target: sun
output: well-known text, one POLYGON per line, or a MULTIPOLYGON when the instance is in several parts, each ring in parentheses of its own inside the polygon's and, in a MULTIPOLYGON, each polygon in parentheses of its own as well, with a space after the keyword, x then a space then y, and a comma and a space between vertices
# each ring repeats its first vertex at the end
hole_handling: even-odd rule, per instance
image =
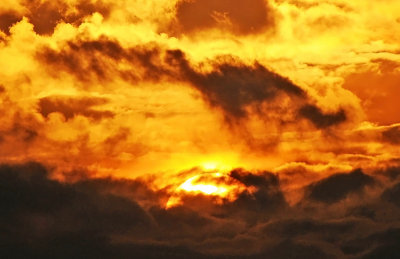
POLYGON ((221 162, 223 161, 216 159, 218 160, 212 160, 204 162, 201 163, 200 166, 204 171, 228 171, 234 168, 233 164, 236 164, 236 161, 232 161, 232 159, 224 159, 224 162, 221 162))
MULTIPOLYGON (((196 182, 200 177, 199 175, 191 178, 184 182, 179 188, 186 191, 187 192, 200 192, 207 195, 222 195, 228 191, 227 187, 215 185, 212 183, 200 183, 196 182)), ((221 174, 217 173, 215 175, 216 177, 221 176, 219 175, 221 174)))
POLYGON ((187 179, 176 188, 172 193, 166 205, 166 208, 170 208, 178 205, 182 203, 182 198, 189 196, 201 195, 210 197, 213 202, 217 202, 219 203, 225 200, 231 201, 235 199, 239 193, 243 192, 247 188, 242 183, 236 180, 229 176, 229 174, 219 171, 217 172, 205 172, 192 176, 187 179))

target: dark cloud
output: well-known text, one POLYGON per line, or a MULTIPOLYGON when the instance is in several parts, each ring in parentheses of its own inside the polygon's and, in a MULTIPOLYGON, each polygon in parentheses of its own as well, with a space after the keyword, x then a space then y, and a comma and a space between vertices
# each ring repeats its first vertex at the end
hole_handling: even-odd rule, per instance
POLYGON ((114 116, 114 113, 107 111, 95 110, 94 108, 97 106, 103 105, 107 103, 107 99, 97 98, 80 98, 78 99, 70 97, 47 97, 39 100, 39 111, 44 117, 48 117, 49 114, 57 112, 62 114, 67 120, 72 118, 78 115, 84 116, 92 119, 99 120, 105 118, 109 118, 114 116))
POLYGON ((60 76, 59 69, 71 74, 82 82, 97 80, 101 81, 112 80, 117 76, 136 85, 140 81, 183 81, 189 83, 200 92, 206 102, 212 107, 220 109, 229 123, 236 122, 247 118, 250 112, 258 115, 266 121, 278 123, 293 123, 298 120, 297 115, 311 121, 314 126, 321 129, 327 128, 344 122, 347 118, 345 111, 341 109, 335 113, 323 113, 319 107, 309 104, 311 100, 304 90, 289 80, 271 71, 259 63, 248 65, 234 58, 220 58, 209 62, 213 70, 205 72, 192 65, 181 50, 169 50, 152 44, 126 48, 122 47, 118 42, 101 36, 98 40, 69 42, 59 51, 49 48, 42 49, 38 54, 39 60, 48 65, 50 73, 60 76), (121 62, 128 65, 126 69, 120 69, 121 62))
POLYGON ((28 10, 26 15, 31 23, 33 24, 35 32, 41 35, 48 35, 53 33, 55 28, 59 23, 64 22, 79 25, 83 20, 83 18, 96 12, 101 13, 105 18, 111 13, 111 7, 100 1, 79 1, 74 6, 70 6, 66 3, 62 1, 49 1, 27 0, 23 3, 28 10))
POLYGON ((151 80, 156 81, 170 73, 167 68, 163 66, 160 50, 157 46, 137 46, 133 48, 124 48, 117 42, 104 37, 97 40, 68 42, 62 50, 58 51, 47 47, 38 52, 38 59, 48 65, 50 72, 56 67, 73 75, 79 80, 83 82, 97 80, 101 81, 114 79, 118 76, 129 82, 137 83, 142 80, 151 80), (122 70, 117 68, 120 63, 128 64, 129 68, 122 70))
POLYGON ((278 236, 285 238, 293 238, 303 236, 303 237, 311 235, 318 235, 319 238, 331 242, 340 241, 335 239, 343 234, 348 233, 354 230, 355 223, 352 221, 321 221, 317 219, 307 218, 291 219, 280 220, 271 223, 266 226, 263 230, 264 234, 273 233, 278 236))
POLYGON ((274 258, 287 259, 304 258, 315 259, 322 258, 331 259, 336 257, 325 252, 321 248, 317 246, 312 244, 308 244, 305 242, 298 242, 290 240, 286 240, 268 249, 263 253, 259 255, 259 258, 274 258))
POLYGON ((0 166, 0 213, 0 227, 3 231, 0 236, 2 247, 1 254, 13 257, 20 255, 30 257, 34 256, 59 257, 63 258, 74 255, 81 257, 87 254, 92 257, 110 246, 109 240, 111 236, 129 232, 135 235, 143 232, 143 228, 149 228, 151 220, 145 211, 133 201, 110 194, 104 194, 94 191, 85 189, 73 184, 64 184, 48 179, 48 172, 41 164, 29 163, 15 166, 4 165, 0 166))
POLYGON ((394 259, 398 258, 400 254, 400 242, 395 242, 392 244, 385 244, 377 247, 370 252, 365 255, 360 258, 362 259, 379 259, 383 258, 394 259))
POLYGON ((308 187, 309 197, 312 200, 318 201, 326 203, 332 203, 337 202, 345 198, 350 194, 359 192, 363 190, 363 188, 374 183, 374 179, 368 175, 364 174, 362 170, 358 169, 354 171, 349 173, 345 173, 335 174, 312 184, 308 187))
POLYGON ((382 136, 384 141, 390 143, 394 145, 399 145, 400 143, 400 127, 393 127, 391 128, 386 130, 382 132, 382 136))
MULTIPOLYGON (((39 135, 40 130, 41 126, 40 122, 36 121, 38 120, 32 116, 22 114, 17 112, 13 114, 12 119, 12 123, 3 125, 0 128, 0 143, 5 142, 12 143, 13 146, 17 143, 32 144, 32 141, 36 140, 39 135)), ((9 150, 6 152, 11 153, 11 151, 9 150)))
POLYGON ((284 93, 290 96, 305 97, 305 92, 300 88, 295 85, 289 80, 278 75, 270 71, 260 64, 256 64, 252 67, 241 64, 230 64, 226 63, 216 65, 214 71, 205 74, 197 73, 185 68, 187 78, 203 95, 209 104, 214 107, 220 107, 229 117, 238 118, 245 118, 247 115, 246 107, 250 106, 257 107, 262 110, 262 104, 269 101, 272 102, 284 93))
POLYGON ((380 174, 381 174, 387 177, 392 181, 397 179, 400 175, 400 167, 389 167, 381 170, 377 170, 377 173, 380 174))
POLYGON ((389 189, 385 191, 382 195, 382 199, 390 202, 394 204, 399 207, 400 207, 400 184, 396 184, 396 185, 389 189))
POLYGON ((381 231, 378 231, 374 233, 361 238, 359 237, 349 240, 344 244, 343 243, 342 248, 343 252, 347 255, 351 255, 362 254, 358 258, 367 259, 390 258, 398 258, 400 254, 399 248, 400 242, 400 229, 395 227, 381 231))
POLYGON ((205 99, 211 106, 221 108, 229 117, 238 118, 243 118, 247 116, 246 106, 256 106, 260 109, 263 102, 274 100, 283 94, 295 97, 305 98, 305 92, 289 80, 280 76, 261 65, 247 66, 238 62, 232 64, 228 63, 216 64, 213 71, 209 73, 202 73, 195 70, 180 50, 170 50, 164 51, 155 46, 139 46, 132 48, 124 48, 115 41, 104 38, 97 41, 69 42, 66 48, 61 51, 57 51, 47 48, 39 52, 39 58, 53 68, 58 67, 67 71, 83 81, 94 79, 105 80, 112 78, 117 74, 124 79, 134 82, 141 80, 153 80, 157 81, 163 79, 188 81, 198 90, 202 93, 205 99), (117 62, 126 62, 134 68, 127 70, 116 70, 117 62))
POLYGON ((10 34, 10 27, 14 24, 21 20, 22 18, 18 13, 11 11, 7 11, 0 13, 0 30, 1 30, 7 34, 10 34))
POLYGON ((342 109, 336 112, 332 113, 324 113, 321 109, 316 106, 312 105, 304 105, 299 111, 299 115, 304 118, 308 119, 309 121, 313 123, 314 126, 320 129, 321 129, 337 125, 346 121, 347 117, 347 116, 344 110, 342 109))
MULTIPOLYGON (((261 64, 256 63, 252 66, 245 65, 239 61, 231 60, 228 62, 214 62, 213 71, 206 73, 201 73, 194 70, 190 65, 183 52, 179 50, 174 50, 167 53, 167 62, 174 65, 178 66, 181 73, 185 79, 192 83, 194 87, 200 91, 207 102, 213 107, 221 108, 228 120, 246 118, 248 114, 247 108, 251 107, 263 117, 267 117, 269 113, 279 113, 280 121, 285 122, 283 118, 294 113, 298 113, 301 117, 311 121, 314 126, 320 129, 327 128, 342 123, 347 120, 347 116, 343 108, 334 113, 325 113, 317 106, 308 103, 300 108, 299 104, 310 102, 308 95, 304 90, 289 80, 269 70, 261 64), (288 96, 291 100, 291 107, 281 107, 280 99, 283 95, 288 96), (265 103, 277 103, 276 107, 269 107, 265 108, 265 103)), ((296 119, 292 118, 288 120, 292 122, 296 119)))
POLYGON ((235 33, 244 34, 256 33, 261 31, 266 28, 273 26, 274 22, 273 12, 270 6, 263 0, 250 0, 246 1, 234 0, 202 0, 188 1, 182 0, 177 3, 176 10, 177 10, 176 17, 177 21, 183 32, 188 33, 204 29, 215 28, 231 30, 235 33))
POLYGON ((236 200, 231 203, 226 204, 225 209, 228 214, 235 214, 245 219, 248 224, 253 224, 271 217, 276 213, 286 208, 287 206, 285 199, 281 190, 278 177, 272 173, 264 172, 256 174, 240 169, 235 169, 230 174, 231 177, 241 182, 248 187, 253 187, 254 191, 252 192, 246 191, 239 194, 236 200))
MULTIPOLYGON (((210 206, 214 201, 208 196, 188 195, 182 205, 167 209, 160 206, 168 193, 163 190, 153 191, 147 181, 106 178, 95 179, 88 177, 63 183, 51 179, 50 172, 39 163, 28 163, 17 165, 0 165, 0 241, 2 245, 0 256, 7 258, 55 258, 128 258, 134 255, 139 258, 329 258, 394 258, 398 257, 399 231, 396 227, 400 218, 400 209, 398 203, 398 185, 388 188, 376 201, 370 200, 354 207, 350 204, 342 204, 345 214, 337 210, 326 213, 327 204, 319 203, 311 210, 302 206, 290 206, 285 203, 277 176, 267 172, 254 173, 240 169, 233 170, 228 177, 244 184, 254 191, 245 191, 234 200, 210 206), (358 212, 362 207, 364 211, 374 211, 374 217, 365 217, 358 212), (201 199, 203 204, 197 207, 201 199)), ((324 201, 338 200, 352 192, 358 191, 371 182, 371 178, 360 171, 334 175, 312 185, 313 198, 318 195, 324 201), (321 189, 339 192, 339 197, 326 196, 321 189)))

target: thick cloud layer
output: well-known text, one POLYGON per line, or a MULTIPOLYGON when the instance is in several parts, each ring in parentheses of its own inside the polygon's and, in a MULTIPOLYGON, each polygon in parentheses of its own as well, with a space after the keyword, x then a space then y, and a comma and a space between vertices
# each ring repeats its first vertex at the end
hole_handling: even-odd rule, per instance
POLYGON ((94 258, 127 257, 134 255, 143 258, 256 258, 270 257, 289 258, 296 256, 311 258, 392 258, 398 253, 398 230, 395 226, 399 223, 400 208, 398 200, 398 184, 392 187, 373 175, 367 175, 360 170, 334 175, 305 187, 311 191, 310 196, 305 196, 301 202, 294 206, 288 206, 282 195, 278 176, 268 172, 254 173, 238 169, 232 171, 229 176, 254 189, 251 193, 245 190, 235 200, 204 207, 204 202, 211 203, 211 198, 188 193, 183 204, 166 210, 159 202, 168 193, 152 190, 147 183, 139 180, 120 180, 109 178, 80 180, 72 183, 62 183, 50 179, 50 173, 39 163, 27 163, 18 165, 0 165, 1 207, 0 225, 3 230, 1 238, 3 246, 1 254, 7 257, 57 257, 61 258, 76 257, 94 258), (373 181, 384 185, 377 193, 360 188, 373 181), (358 192, 358 199, 353 202, 337 204, 349 194, 358 192), (343 185, 347 187, 336 194, 331 188, 343 185), (370 210, 374 215, 367 214, 370 210))

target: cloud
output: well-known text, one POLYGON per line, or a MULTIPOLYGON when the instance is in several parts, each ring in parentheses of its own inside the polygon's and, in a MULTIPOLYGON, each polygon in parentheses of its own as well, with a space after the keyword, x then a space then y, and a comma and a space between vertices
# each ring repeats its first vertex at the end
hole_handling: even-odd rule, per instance
POLYGON ((250 34, 259 32, 266 28, 274 26, 274 13, 268 3, 263 0, 250 0, 245 3, 239 0, 230 1, 228 0, 200 0, 190 1, 180 0, 176 6, 176 18, 179 26, 184 33, 189 33, 206 29, 218 28, 223 30, 225 29, 240 34, 250 34))
POLYGON ((4 32, 9 35, 10 33, 10 28, 16 23, 22 19, 23 18, 19 16, 18 13, 11 11, 5 11, 0 13, 0 30, 4 32))
POLYGON ((1 252, 13 256, 23 254, 48 256, 51 254, 63 256, 62 251, 74 254, 87 252, 91 255, 103 245, 107 245, 110 235, 119 234, 131 231, 134 233, 151 224, 151 220, 145 211, 136 202, 110 194, 105 194, 85 189, 73 184, 65 184, 48 179, 48 171, 41 165, 34 162, 16 166, 4 165, 0 166, 0 195, 3 202, 0 207, 1 214, 0 223, 3 230, 7 237, 1 241, 7 249, 1 252))
POLYGON ((395 257, 398 253, 400 207, 398 203, 399 167, 399 130, 397 105, 399 78, 399 37, 393 33, 398 27, 400 1, 383 1, 372 4, 359 0, 343 4, 341 0, 316 1, 210 0, 89 1, 75 0, 3 0, 0 11, 0 163, 15 163, 34 160, 38 163, 0 165, 0 222, 2 250, 0 257, 55 257, 122 258, 134 255, 140 258, 283 258, 304 257, 330 258, 395 257), (193 184, 219 185, 228 194, 219 196, 178 188, 193 176, 193 184), (167 206, 172 198, 180 199, 176 206, 167 206), (375 15, 378 10, 386 16, 375 15))
MULTIPOLYGON (((283 118, 289 116, 297 110, 301 117, 308 119, 318 128, 325 128, 342 123, 347 119, 345 111, 341 109, 335 113, 324 114, 321 109, 314 105, 308 104, 300 108, 296 107, 300 104, 309 102, 307 93, 300 87, 289 80, 269 70, 261 64, 256 63, 252 66, 248 66, 234 59, 227 62, 225 61, 212 63, 214 69, 210 72, 200 73, 193 69, 182 51, 176 50, 168 52, 167 62, 180 66, 181 74, 197 89, 201 92, 206 101, 213 107, 218 107, 224 112, 228 121, 232 120, 239 120, 248 116, 248 108, 251 108, 262 117, 271 114, 278 113, 283 122, 283 118), (289 96, 290 103, 289 107, 282 107, 280 102, 283 95, 289 96), (276 106, 269 107, 264 104, 278 102, 276 106)), ((288 122, 295 120, 293 117, 288 122)))
POLYGON ((335 256, 328 254, 321 249, 317 246, 305 243, 292 241, 293 240, 285 240, 277 245, 268 249, 260 255, 262 256, 274 258, 290 259, 291 258, 308 258, 312 259, 323 258, 335 258, 335 256))
POLYGON ((392 127, 382 132, 382 136, 384 141, 391 144, 396 145, 400 144, 400 127, 392 127))
POLYGON ((243 118, 247 117, 246 107, 250 106, 254 106, 262 110, 262 105, 264 102, 273 101, 283 94, 300 98, 305 98, 305 92, 299 87, 294 84, 289 80, 275 73, 270 71, 260 64, 256 64, 252 67, 239 63, 234 64, 227 63, 215 64, 212 72, 201 74, 186 66, 187 62, 181 61, 181 65, 183 73, 190 82, 201 92, 208 103, 212 106, 221 108, 229 118, 243 118))
MULTIPOLYGON (((256 61, 253 65, 246 65, 240 60, 233 58, 217 58, 201 64, 211 66, 212 71, 203 71, 189 61, 185 53, 178 49, 174 50, 152 44, 129 47, 123 47, 119 42, 101 36, 98 40, 68 42, 60 51, 46 47, 38 51, 38 59, 47 65, 50 73, 54 73, 55 67, 63 70, 74 76, 79 80, 85 82, 111 80, 115 80, 117 76, 122 79, 137 84, 142 81, 159 82, 167 81, 174 82, 186 82, 193 86, 210 106, 221 110, 229 123, 235 123, 249 118, 250 114, 256 114, 266 121, 273 121, 277 124, 294 123, 297 119, 297 113, 300 117, 311 121, 316 128, 324 129, 341 123, 347 120, 346 112, 342 109, 334 113, 323 113, 319 107, 309 104, 311 100, 306 91, 288 79, 268 69, 256 61), (127 65, 125 69, 121 69, 121 64, 127 65)), ((55 76, 59 76, 58 72, 55 76)))
POLYGON ((346 255, 347 254, 352 255, 360 253, 362 251, 367 251, 359 257, 364 259, 391 258, 396 258, 399 253, 398 244, 399 246, 399 237, 400 231, 398 228, 394 227, 382 231, 378 231, 365 237, 361 238, 356 238, 344 244, 342 248, 346 255))
POLYGON ((151 187, 151 183, 140 179, 134 180, 111 178, 94 179, 90 176, 76 179, 72 182, 61 182, 51 179, 51 172, 39 163, 30 163, 0 166, 0 196, 3 202, 0 207, 0 226, 7 235, 2 241, 4 249, 0 252, 1 256, 43 256, 71 257, 84 254, 91 258, 98 256, 112 257, 133 254, 146 258, 258 258, 272 255, 278 258, 293 258, 294 254, 312 258, 335 258, 351 255, 357 257, 362 256, 393 255, 397 253, 395 246, 398 242, 398 231, 394 229, 381 230, 399 221, 380 217, 390 208, 394 219, 400 212, 399 206, 390 199, 395 199, 397 187, 386 187, 381 202, 379 197, 361 201, 364 208, 376 211, 376 216, 367 218, 355 212, 360 204, 343 204, 340 210, 328 207, 332 201, 343 197, 352 192, 358 191, 375 178, 358 171, 330 176, 311 185, 314 200, 318 194, 319 199, 330 203, 318 203, 313 209, 299 205, 290 206, 285 203, 279 184, 279 176, 266 172, 251 172, 236 168, 228 176, 242 183, 254 191, 244 191, 235 200, 216 205, 210 197, 187 194, 186 203, 169 209, 164 208, 162 202, 169 195, 167 190, 156 190, 151 187), (333 183, 344 188, 339 197, 329 198, 317 189, 321 186, 328 190, 333 183), (202 198, 204 203, 200 208, 190 202, 198 202, 202 198))
POLYGON ((350 194, 359 192, 363 190, 363 188, 374 183, 374 179, 367 175, 362 171, 362 170, 358 169, 350 173, 339 174, 335 174, 310 185, 308 190, 310 199, 326 203, 332 203, 337 202, 345 198, 350 194))
POLYGON ((77 98, 67 97, 54 96, 50 97, 43 98, 39 100, 39 111, 43 116, 47 118, 50 114, 55 112, 60 113, 64 116, 66 120, 71 119, 78 115, 84 116, 95 120, 99 120, 105 118, 112 118, 114 115, 114 113, 110 111, 101 111, 93 109, 94 107, 106 104, 108 100, 100 98, 90 98, 90 97, 75 99, 77 98))
POLYGON ((157 46, 147 45, 130 48, 124 48, 117 41, 102 37, 97 40, 80 40, 67 42, 60 51, 46 47, 38 51, 38 59, 49 67, 50 73, 55 67, 63 70, 76 77, 78 80, 86 82, 97 80, 101 81, 114 79, 118 76, 126 80, 134 83, 138 83, 142 80, 151 80, 158 81, 163 75, 168 75, 169 71, 164 68, 160 55, 160 50, 157 46), (120 69, 122 64, 129 66, 125 69, 120 69))
POLYGON ((299 111, 300 116, 301 116, 307 119, 314 124, 314 126, 321 129, 340 124, 341 123, 345 121, 346 121, 347 117, 345 111, 342 109, 334 113, 323 113, 320 108, 317 107, 313 105, 304 105, 299 111))
POLYGON ((83 22, 83 18, 96 12, 100 13, 106 18, 110 13, 110 5, 104 3, 100 1, 77 1, 70 5, 62 1, 40 1, 36 0, 30 1, 28 0, 23 3, 28 10, 28 13, 24 14, 28 17, 29 21, 33 24, 35 32, 40 35, 49 35, 53 33, 56 26, 62 22, 78 25, 83 22))
POLYGON ((399 206, 400 208, 400 201, 399 197, 400 193, 400 184, 397 184, 391 188, 387 190, 382 194, 382 198, 383 200, 391 202, 397 206, 399 206))
MULTIPOLYGON (((357 66, 356 70, 345 77, 345 79, 343 87, 350 90, 359 98, 364 111, 366 114, 369 121, 382 125, 389 125, 398 123, 398 117, 396 109, 391 108, 396 105, 397 100, 395 96, 399 95, 400 91, 397 86, 400 84, 400 70, 399 72, 400 63, 395 59, 393 60, 386 57, 385 51, 382 51, 383 58, 379 59, 372 59, 367 67, 357 66)), ((392 54, 388 54, 389 58, 392 54)))

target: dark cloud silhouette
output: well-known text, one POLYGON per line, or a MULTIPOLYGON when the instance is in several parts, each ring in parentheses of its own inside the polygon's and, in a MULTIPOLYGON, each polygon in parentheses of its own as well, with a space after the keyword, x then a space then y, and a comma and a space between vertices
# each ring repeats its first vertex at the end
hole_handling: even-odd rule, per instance
POLYGON ((263 230, 264 234, 273 233, 278 236, 285 238, 293 238, 302 236, 313 235, 318 235, 319 239, 330 241, 328 242, 339 241, 335 238, 343 234, 351 232, 356 224, 352 221, 321 221, 317 219, 307 218, 302 218, 298 219, 288 219, 280 220, 271 223, 266 226, 263 230))
MULTIPOLYGON (((47 169, 37 162, 15 165, 0 165, 0 241, 2 245, 0 256, 7 258, 25 257, 58 258, 129 258, 133 255, 139 258, 343 258, 394 258, 398 255, 399 235, 398 224, 400 216, 398 186, 386 187, 382 195, 354 207, 350 204, 343 204, 345 215, 336 210, 326 213, 331 202, 338 200, 350 193, 358 191, 375 179, 359 170, 346 174, 337 174, 310 185, 312 198, 324 201, 311 209, 303 206, 289 206, 285 201, 276 175, 266 172, 255 173, 241 169, 234 169, 228 177, 242 183, 254 191, 245 191, 234 200, 214 204, 210 197, 187 194, 183 204, 169 209, 162 208, 160 201, 169 195, 165 190, 153 191, 144 180, 135 180, 104 178, 93 179, 89 176, 63 183, 50 179, 51 175, 47 169), (372 217, 366 217, 358 213, 361 207, 376 214, 372 217), (321 189, 339 192, 338 196, 326 195, 321 189)), ((306 201, 311 196, 305 196, 306 201)))
POLYGON ((237 122, 248 117, 250 111, 267 120, 279 123, 292 123, 298 119, 296 115, 311 121, 316 128, 324 129, 342 123, 347 119, 346 112, 342 109, 335 113, 323 113, 319 107, 309 104, 311 101, 306 92, 288 79, 281 76, 271 71, 261 64, 245 65, 239 60, 233 58, 210 61, 213 69, 208 72, 204 72, 192 65, 181 50, 170 50, 150 44, 128 48, 124 48, 117 42, 102 36, 99 40, 68 42, 65 47, 59 51, 49 48, 45 48, 38 52, 38 59, 48 65, 50 73, 60 76, 59 69, 71 74, 83 82, 95 80, 114 80, 116 75, 123 79, 135 84, 141 81, 183 81, 189 83, 200 92, 206 102, 212 107, 220 109, 229 123, 237 122), (281 106, 285 98, 290 99, 288 107, 281 106), (127 69, 120 69, 121 62, 129 65, 127 69))
POLYGON ((81 257, 99 255, 105 250, 110 249, 111 244, 109 240, 111 236, 130 232, 135 236, 151 225, 151 220, 146 212, 135 202, 124 198, 109 194, 105 194, 81 188, 77 185, 60 183, 49 179, 47 170, 39 164, 33 163, 14 166, 4 165, 0 166, 0 213, 0 224, 2 231, 0 237, 2 245, 1 255, 14 257, 23 256, 33 257, 40 256, 65 258, 72 255, 81 257))
POLYGON ((240 169, 235 169, 230 174, 231 177, 241 182, 248 187, 253 187, 256 189, 252 192, 245 191, 239 195, 236 200, 231 203, 226 204, 225 207, 226 213, 238 216, 246 220, 247 224, 255 224, 261 220, 273 217, 274 214, 286 208, 287 206, 285 199, 281 190, 278 177, 272 173, 264 172, 256 174, 240 169))
POLYGON ((259 32, 266 28, 273 26, 274 22, 273 11, 266 1, 262 0, 250 0, 245 2, 238 0, 202 0, 188 1, 182 0, 177 3, 176 10, 177 10, 176 17, 177 21, 183 32, 188 33, 204 29, 215 28, 226 29, 239 34, 247 34, 259 32))
POLYGON ((78 99, 70 97, 47 97, 39 100, 39 111, 44 117, 48 117, 49 114, 57 112, 62 114, 67 120, 72 118, 78 115, 84 116, 92 119, 99 120, 103 118, 109 118, 114 116, 114 112, 97 110, 93 108, 107 103, 107 99, 97 98, 80 98, 78 99))
POLYGON ((385 191, 382 195, 382 199, 390 202, 394 204, 399 207, 400 207, 400 184, 396 184, 396 185, 389 189, 385 191))
POLYGON ((364 174, 362 170, 358 169, 354 171, 349 173, 345 173, 335 174, 319 181, 308 187, 309 199, 326 203, 333 203, 341 200, 346 198, 348 194, 360 192, 366 186, 374 184, 374 180, 371 176, 364 174))
POLYGON ((321 109, 316 106, 312 105, 304 105, 299 111, 300 116, 307 119, 314 124, 314 126, 320 129, 326 128, 332 126, 337 125, 346 121, 347 117, 345 111, 342 109, 334 113, 324 113, 321 109))
POLYGON ((216 65, 214 71, 206 74, 200 74, 185 68, 187 79, 200 91, 211 106, 220 107, 229 117, 238 118, 243 118, 247 116, 246 107, 251 105, 262 109, 261 106, 264 102, 273 101, 284 93, 290 96, 305 97, 305 93, 302 89, 295 85, 289 80, 278 75, 270 71, 260 64, 256 64, 252 67, 239 64, 230 64, 226 63, 216 65))
POLYGON ((342 247, 343 252, 347 255, 351 255, 362 254, 358 258, 366 259, 391 258, 398 258, 399 254, 400 234, 400 229, 394 227, 382 231, 378 231, 374 233, 361 238, 359 237, 353 239, 346 242, 342 247), (361 253, 364 251, 364 254, 361 253))
POLYGON ((194 70, 190 65, 183 52, 179 50, 173 51, 168 51, 166 59, 168 63, 178 66, 184 78, 193 84, 193 86, 201 92, 207 102, 213 107, 219 107, 226 115, 228 120, 244 118, 248 115, 246 108, 251 107, 255 109, 261 116, 267 116, 268 112, 286 113, 285 115, 292 113, 298 113, 301 117, 311 121, 315 127, 322 129, 337 125, 347 120, 347 116, 344 110, 341 109, 335 113, 323 113, 319 107, 308 103, 300 108, 296 107, 302 103, 310 102, 308 95, 304 90, 289 80, 269 70, 261 64, 255 63, 252 67, 235 61, 215 63, 211 72, 207 73, 201 73, 194 70), (263 104, 268 103, 277 102, 283 94, 291 98, 292 106, 283 111, 276 108, 270 110, 263 108, 263 104))
POLYGON ((9 35, 10 33, 10 27, 14 24, 21 20, 22 18, 19 14, 13 11, 6 11, 0 13, 0 30, 9 35))
POLYGON ((164 66, 160 56, 161 55, 159 47, 155 46, 137 46, 133 48, 124 48, 117 42, 102 36, 99 40, 68 42, 64 49, 60 51, 48 48, 41 49, 38 54, 38 58, 50 67, 50 73, 54 67, 61 69, 73 75, 79 80, 83 82, 97 80, 101 81, 114 79, 119 76, 125 80, 137 83, 142 80, 158 81, 164 76, 169 75, 170 71, 164 66), (118 65, 123 62, 130 66, 125 70, 118 69, 118 65))
POLYGON ((382 132, 382 136, 384 141, 390 143, 394 145, 399 145, 400 143, 400 127, 393 127, 391 128, 386 130, 382 132))
POLYGON ((81 23, 83 18, 96 12, 100 13, 106 18, 111 12, 111 6, 100 1, 78 1, 75 5, 71 6, 62 1, 49 1, 27 0, 23 3, 28 10, 26 15, 31 23, 33 24, 35 32, 41 35, 48 35, 53 33, 56 26, 61 22, 72 23, 70 24, 78 25, 81 23))
POLYGON ((96 12, 101 13, 106 19, 110 14, 112 9, 111 5, 98 0, 92 1, 87 1, 81 0, 74 3, 68 3, 59 0, 53 1, 25 0, 21 3, 25 10, 21 12, 10 10, 6 10, 0 13, 0 29, 7 34, 9 34, 9 29, 12 25, 21 20, 24 16, 28 18, 29 22, 33 24, 33 28, 36 33, 40 35, 51 35, 58 24, 62 22, 69 23, 78 26, 82 23, 84 18, 96 12))
POLYGON ((297 242, 290 240, 285 240, 277 245, 272 247, 268 249, 263 253, 259 255, 259 258, 278 258, 283 259, 306 258, 315 259, 322 258, 326 258, 328 259, 336 257, 325 252, 319 247, 315 245, 304 243, 306 242, 297 242))

